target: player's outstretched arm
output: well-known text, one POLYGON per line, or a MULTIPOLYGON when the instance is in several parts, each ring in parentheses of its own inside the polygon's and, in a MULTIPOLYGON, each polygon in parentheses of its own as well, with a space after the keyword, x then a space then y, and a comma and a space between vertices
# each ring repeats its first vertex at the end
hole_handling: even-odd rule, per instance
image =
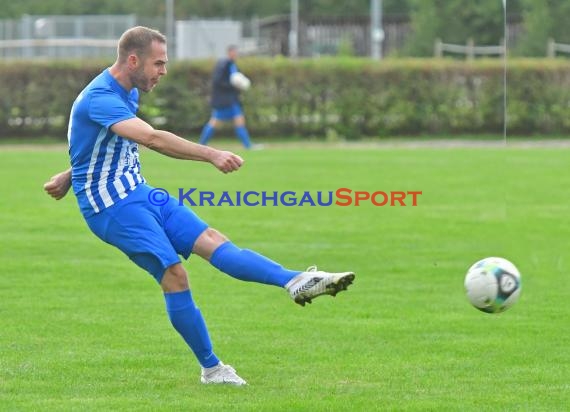
POLYGON ((217 150, 213 148, 188 141, 168 131, 154 129, 153 127, 139 118, 135 117, 130 119, 118 122, 111 127, 112 131, 118 135, 133 141, 167 156, 180 159, 202 161, 209 162, 222 172, 227 173, 237 170, 243 164, 243 159, 239 156, 230 152, 217 150))
POLYGON ((71 186, 71 167, 65 171, 59 173, 51 177, 49 181, 45 183, 43 187, 47 194, 58 200, 62 199, 67 193, 71 186))

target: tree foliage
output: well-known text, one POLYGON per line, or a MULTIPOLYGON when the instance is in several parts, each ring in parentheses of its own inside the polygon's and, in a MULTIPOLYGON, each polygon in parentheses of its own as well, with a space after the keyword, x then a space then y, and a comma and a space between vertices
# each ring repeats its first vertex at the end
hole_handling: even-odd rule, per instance
POLYGON ((523 7, 523 16, 525 24, 526 33, 523 37, 517 50, 517 54, 528 56, 544 56, 548 39, 551 38, 560 43, 570 43, 570 27, 568 24, 568 18, 570 18, 570 2, 567 0, 521 0, 523 7))
MULTIPOLYGON (((84 0, 80 1, 58 0, 19 0, 6 3, 0 10, 0 18, 18 18, 25 14, 35 15, 52 14, 134 14, 144 17, 152 17, 164 15, 166 0, 84 0)), ((286 14, 290 12, 290 1, 281 0, 174 0, 176 18, 183 19, 195 16, 202 17, 218 17, 247 18, 255 16, 264 17, 279 14, 286 14)), ((347 0, 340 2, 333 0, 299 0, 299 6, 301 14, 328 15, 365 15, 369 13, 370 7, 370 0, 347 0)), ((384 13, 398 13, 407 14, 409 10, 409 0, 382 0, 384 13)))
POLYGON ((412 0, 411 20, 413 29, 413 33, 410 37, 407 44, 407 54, 419 56, 433 56, 434 40, 439 37, 444 43, 465 44, 471 38, 477 45, 498 45, 504 32, 504 14, 501 0, 482 0, 475 2, 471 2, 463 0, 433 0, 428 2, 424 0, 412 0))

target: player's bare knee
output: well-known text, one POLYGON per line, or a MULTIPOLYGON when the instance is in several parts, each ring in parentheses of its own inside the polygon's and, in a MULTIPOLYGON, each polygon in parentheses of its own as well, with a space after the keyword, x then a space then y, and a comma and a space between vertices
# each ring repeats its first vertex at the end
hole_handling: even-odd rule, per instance
POLYGON ((245 117, 243 116, 239 116, 235 118, 234 119, 234 126, 236 127, 245 126, 245 117))
POLYGON ((215 250, 223 243, 227 242, 228 238, 215 229, 211 228, 208 228, 199 236, 195 243, 192 251, 196 254, 207 260, 210 260, 211 256, 215 250))
POLYGON ((162 279, 161 284, 162 289, 166 292, 174 292, 181 291, 189 289, 189 285, 188 276, 186 271, 182 265, 178 263, 167 268, 164 274, 162 279))
POLYGON ((215 229, 211 228, 207 228, 208 235, 213 242, 218 243, 222 243, 228 241, 229 239, 224 235, 215 229))

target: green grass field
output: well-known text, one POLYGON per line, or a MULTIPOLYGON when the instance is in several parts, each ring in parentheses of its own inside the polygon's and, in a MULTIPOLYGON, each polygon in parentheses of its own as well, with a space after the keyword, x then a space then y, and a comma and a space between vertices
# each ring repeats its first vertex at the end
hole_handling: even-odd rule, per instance
POLYGON ((237 174, 223 175, 209 165, 168 159, 146 150, 142 152, 143 172, 149 183, 175 192, 178 187, 215 191, 333 191, 343 186, 357 190, 422 190, 417 207, 306 207, 196 207, 198 214, 241 246, 251 248, 300 271, 313 263, 325 270, 355 270, 355 285, 335 298, 323 297, 303 308, 294 304, 284 291, 272 287, 235 281, 194 257, 187 263, 195 298, 206 318, 217 354, 249 382, 246 388, 201 386, 198 363, 168 323, 161 292, 155 281, 116 250, 91 234, 79 213, 72 195, 56 203, 42 192, 43 181, 67 165, 66 151, 0 148, 0 269, 0 410, 157 411, 566 411, 570 406, 569 331, 570 208, 568 204, 570 149, 476 148, 284 148, 242 153, 247 162, 237 174), (496 255, 513 260, 523 275, 522 299, 506 314, 488 315, 471 308, 464 295, 463 280, 466 269, 479 258, 496 255))

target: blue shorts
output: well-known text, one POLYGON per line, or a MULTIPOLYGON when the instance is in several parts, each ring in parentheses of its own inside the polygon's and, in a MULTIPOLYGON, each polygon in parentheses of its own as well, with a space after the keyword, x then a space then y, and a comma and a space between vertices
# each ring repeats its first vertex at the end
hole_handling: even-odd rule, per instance
POLYGON ((231 120, 234 118, 243 114, 240 104, 236 103, 233 105, 221 108, 214 108, 212 112, 212 117, 218 120, 231 120))
POLYGON ((124 199, 92 216, 85 219, 88 225, 94 234, 107 243, 117 247, 123 252, 136 264, 148 272, 160 283, 166 269, 176 263, 180 263, 179 254, 188 260, 196 240, 208 227, 192 210, 185 206, 179 205, 178 200, 172 197, 163 205, 157 206, 149 201, 153 188, 145 184, 141 184, 124 199))

